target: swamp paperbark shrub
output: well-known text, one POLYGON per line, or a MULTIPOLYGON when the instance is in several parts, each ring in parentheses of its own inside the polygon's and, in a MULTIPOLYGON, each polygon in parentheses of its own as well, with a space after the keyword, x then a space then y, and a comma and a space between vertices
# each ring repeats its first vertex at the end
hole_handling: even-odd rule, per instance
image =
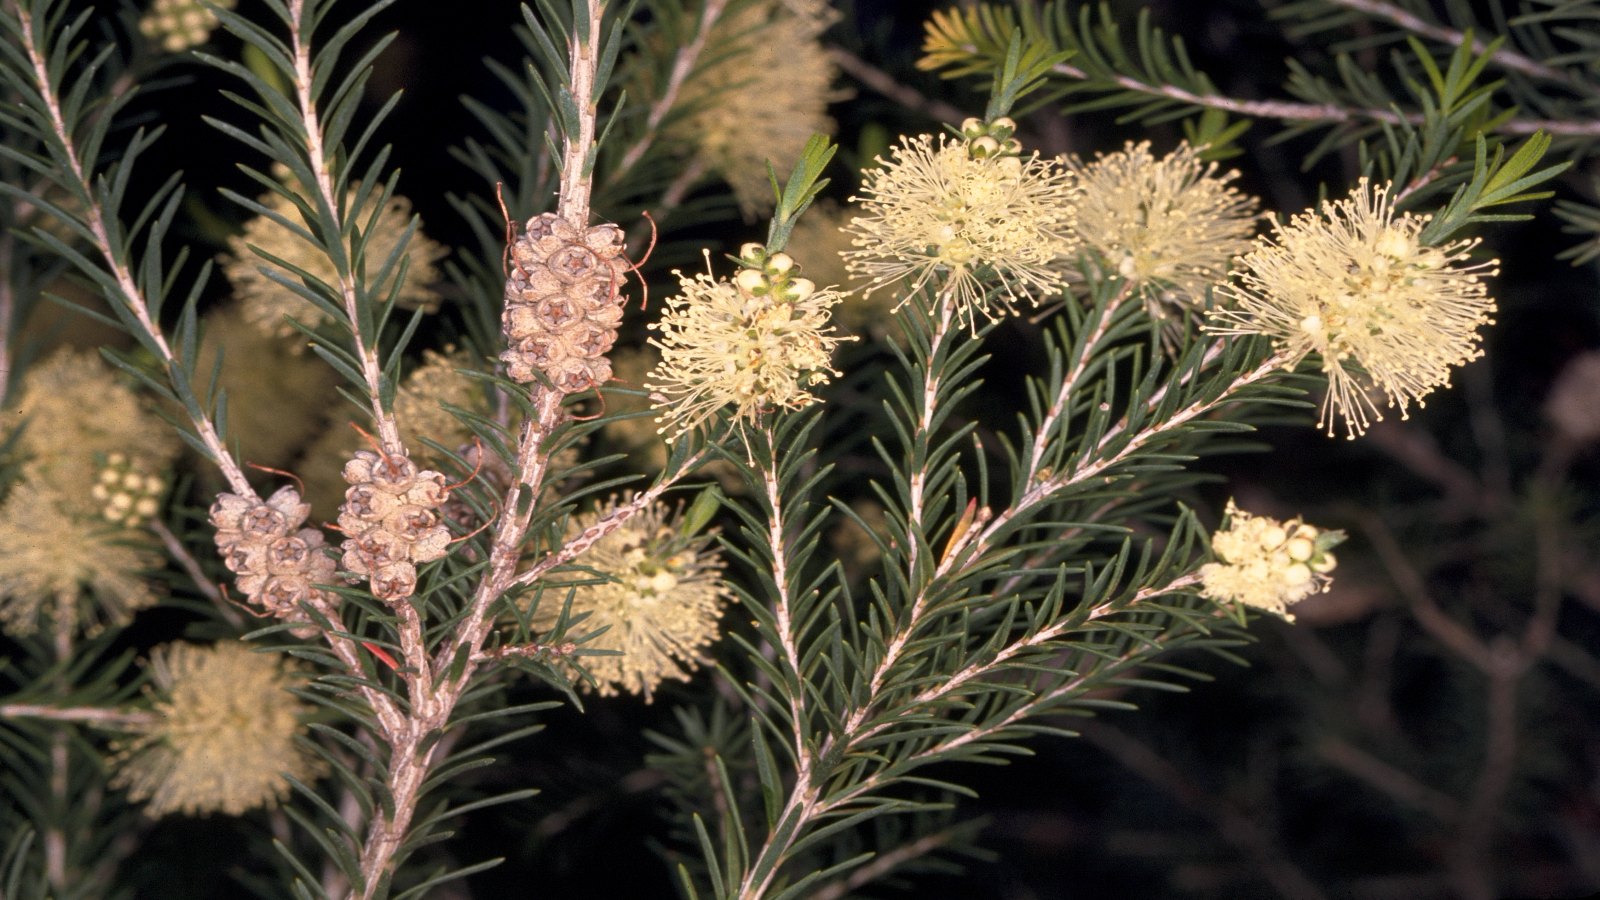
MULTIPOLYGON (((370 93, 389 38, 375 34, 389 3, 275 0, 246 9, 156 2, 137 22, 73 0, 0 0, 4 292, 0 296, 0 396, 6 405, 0 513, 0 623, 16 660, 0 672, 0 756, 8 765, 2 882, 21 896, 99 896, 138 882, 152 820, 178 816, 259 817, 231 867, 268 895, 412 898, 493 865, 446 832, 498 805, 538 809, 539 790, 498 754, 561 753, 546 725, 552 707, 643 709, 636 737, 658 751, 637 763, 660 790, 663 892, 731 898, 834 897, 941 866, 982 840, 959 816, 963 763, 1002 761, 1106 703, 1106 690, 1184 677, 1167 658, 1183 649, 1229 654, 1258 610, 1283 616, 1331 580, 1339 531, 1206 502, 1197 460, 1237 449, 1229 438, 1316 407, 1357 437, 1392 407, 1404 415, 1479 353, 1497 269, 1468 232, 1541 198, 1543 133, 1513 143, 1478 78, 1499 52, 1463 38, 1398 58, 1397 81, 1427 71, 1433 94, 1366 132, 1331 123, 1330 146, 1364 144, 1349 197, 1271 213, 1242 187, 1238 117, 1274 115, 1187 85, 1148 83, 1136 121, 1153 135, 1094 156, 1045 149, 1065 88, 1138 93, 1132 73, 1106 72, 1062 4, 950 11, 928 23, 922 65, 983 84, 969 112, 923 97, 831 40, 850 20, 824 2, 744 0, 540 3, 514 23, 525 59, 491 61, 498 100, 466 102, 478 125, 453 150, 473 188, 437 207, 396 169, 380 128, 405 109, 370 93), (207 120, 248 188, 183 175, 155 123, 188 113, 158 106, 169 66, 235 104, 207 120), (859 173, 838 161, 834 119, 869 89, 903 102, 904 137, 861 143, 859 173), (75 285, 87 317, 123 332, 92 356, 25 329, 44 298, 75 285), (1186 140, 1157 135, 1152 120, 1182 113, 1186 140), (985 384, 997 365, 1017 378, 1014 391, 985 384)), ((406 139, 431 140, 424 115, 406 139)))

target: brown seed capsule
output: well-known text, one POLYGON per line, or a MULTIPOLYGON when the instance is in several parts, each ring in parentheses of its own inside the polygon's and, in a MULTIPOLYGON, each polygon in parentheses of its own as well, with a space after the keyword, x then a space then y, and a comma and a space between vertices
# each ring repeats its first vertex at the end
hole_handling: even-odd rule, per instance
POLYGON ((502 323, 508 347, 501 355, 509 378, 525 383, 545 378, 563 393, 574 393, 602 385, 612 374, 603 356, 615 342, 615 331, 621 320, 623 299, 618 291, 628 270, 623 234, 619 227, 605 223, 581 230, 548 212, 531 218, 509 250, 513 270, 508 274, 502 323))
POLYGON ((403 600, 414 592, 416 584, 415 564, 441 559, 447 552, 451 538, 437 511, 450 497, 443 475, 431 470, 421 470, 405 455, 361 450, 344 466, 343 475, 351 483, 337 523, 344 534, 342 566, 354 575, 366 578, 375 597, 387 601, 403 600))
POLYGON ((252 604, 279 618, 305 621, 299 604, 311 601, 332 605, 336 596, 313 585, 332 583, 336 569, 335 562, 324 553, 325 539, 316 528, 300 528, 311 510, 294 488, 285 486, 264 502, 230 493, 220 494, 211 507, 210 517, 217 530, 215 541, 226 567, 236 575, 235 586, 252 604))

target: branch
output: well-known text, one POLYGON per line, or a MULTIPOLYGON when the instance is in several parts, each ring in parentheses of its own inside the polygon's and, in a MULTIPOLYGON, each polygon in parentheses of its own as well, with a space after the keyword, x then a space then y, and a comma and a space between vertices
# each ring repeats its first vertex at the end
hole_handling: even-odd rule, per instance
POLYGON ((949 124, 957 124, 966 118, 967 114, 954 105, 945 101, 927 97, 913 88, 898 81, 889 73, 869 63, 853 53, 840 47, 830 46, 828 50, 829 59, 841 70, 872 90, 894 101, 902 107, 922 113, 932 119, 949 124))
POLYGON ((153 713, 101 707, 63 707, 40 704, 13 703, 0 705, 0 718, 33 718, 53 721, 85 723, 99 727, 117 730, 124 730, 154 723, 156 718, 153 713))
MULTIPOLYGON (((422 788, 433 765, 447 754, 431 736, 443 730, 471 679, 484 660, 481 649, 493 622, 489 611, 515 581, 534 510, 550 465, 547 438, 567 419, 563 393, 534 385, 529 389, 535 413, 525 421, 519 434, 516 471, 503 501, 484 572, 467 611, 432 659, 432 670, 444 672, 461 659, 456 676, 435 682, 428 678, 420 621, 408 618, 401 624, 407 657, 424 663, 412 681, 411 714, 400 729, 387 735, 391 765, 387 787, 393 805, 374 816, 361 850, 362 900, 370 900, 385 881, 409 829, 422 788)), ((578 127, 564 144, 559 214, 580 229, 587 226, 590 184, 588 167, 595 135, 595 77, 605 0, 587 0, 587 16, 574 23, 574 32, 569 38, 571 95, 578 101, 578 127)))
MULTIPOLYGON (((1330 4, 1366 14, 1374 18, 1386 21, 1412 33, 1455 48, 1467 43, 1465 33, 1429 22, 1384 0, 1325 0, 1330 4)), ((1557 82, 1568 88, 1576 89, 1581 86, 1567 72, 1541 63, 1503 47, 1495 49, 1491 54, 1485 41, 1475 38, 1470 43, 1471 52, 1479 56, 1489 55, 1490 60, 1503 68, 1536 78, 1557 82)))
POLYGON ((588 13, 587 21, 575 21, 569 45, 570 58, 570 95, 578 106, 577 135, 567 134, 564 138, 558 206, 558 214, 580 231, 588 226, 592 173, 591 169, 596 131, 597 101, 595 81, 602 33, 600 28, 606 0, 587 0, 588 13))
POLYGON ((711 32, 727 5, 728 0, 708 0, 701 11, 694 34, 687 43, 677 49, 666 86, 647 114, 643 132, 636 142, 629 147, 607 177, 607 185, 615 185, 636 165, 654 143, 661 123, 677 101, 678 95, 704 50, 711 32))
MULTIPOLYGON (((1388 109, 1352 109, 1333 104, 1312 104, 1289 101, 1250 101, 1217 94, 1199 94, 1171 85, 1148 83, 1123 74, 1107 80, 1112 84, 1129 91, 1167 99, 1197 107, 1222 110, 1239 116, 1297 122, 1320 122, 1337 123, 1361 119, 1389 125, 1422 124, 1421 114, 1400 114, 1388 109)), ((1053 73, 1082 81, 1096 81, 1087 72, 1063 62, 1052 67, 1053 73)))
MULTIPOLYGON (((290 0, 287 11, 290 23, 289 36, 294 68, 291 75, 305 140, 305 145, 319 201, 339 226, 335 235, 323 236, 331 247, 333 241, 342 241, 346 223, 338 218, 342 198, 335 195, 328 148, 323 143, 323 127, 317 105, 316 91, 318 74, 312 70, 310 39, 303 26, 308 0, 290 0)), ((332 258, 337 272, 339 296, 350 324, 354 353, 360 363, 362 376, 367 385, 369 406, 383 452, 390 456, 405 456, 406 452, 393 414, 384 409, 381 401, 383 370, 377 349, 361 331, 354 263, 342 246, 340 254, 332 258)), ((348 209, 347 216, 359 215, 356 209, 348 209)))
MULTIPOLYGON (((105 212, 97 201, 90 174, 81 159, 72 129, 64 120, 58 86, 51 79, 47 57, 51 56, 42 45, 30 8, 19 2, 7 3, 18 22, 25 56, 33 78, 33 86, 46 114, 48 130, 57 143, 54 154, 76 193, 88 199, 83 214, 85 224, 93 237, 94 250, 117 287, 115 299, 133 316, 149 347, 164 365, 175 390, 180 383, 169 376, 182 367, 152 315, 148 300, 139 287, 137 277, 124 260, 111 239, 105 212)), ((238 463, 224 444, 210 419, 202 415, 190 415, 197 436, 236 494, 246 498, 259 499, 238 463)), ((185 381, 180 395, 187 410, 201 408, 185 381)))
POLYGON ((774 468, 762 472, 766 500, 770 511, 767 538, 773 564, 772 574, 776 595, 773 599, 773 608, 779 651, 794 682, 783 690, 788 696, 794 755, 798 768, 796 780, 801 783, 809 782, 812 759, 805 752, 807 731, 809 727, 799 635, 794 619, 795 599, 789 593, 788 546, 784 521, 784 507, 776 467, 778 444, 769 420, 767 427, 766 441, 773 454, 774 468))

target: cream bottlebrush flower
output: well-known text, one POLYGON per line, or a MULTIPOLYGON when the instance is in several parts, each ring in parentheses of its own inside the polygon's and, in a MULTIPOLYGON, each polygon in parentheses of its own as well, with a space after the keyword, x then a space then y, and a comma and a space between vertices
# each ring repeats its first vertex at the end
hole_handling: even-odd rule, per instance
POLYGON ((88 519, 98 518, 101 506, 89 489, 97 482, 103 463, 112 453, 123 453, 131 466, 152 475, 164 472, 179 452, 179 440, 170 425, 148 410, 139 397, 96 353, 62 350, 30 368, 16 405, 8 414, 9 421, 22 423, 23 430, 15 449, 24 460, 23 478, 44 488, 64 509, 88 519))
POLYGON ((798 409, 816 401, 808 389, 836 374, 829 366, 830 355, 842 338, 834 337, 827 319, 840 294, 830 289, 816 289, 808 279, 790 277, 795 261, 781 252, 762 263, 753 253, 765 254, 758 245, 747 245, 740 255, 748 264, 731 282, 704 273, 688 278, 678 272, 681 294, 668 298, 663 319, 648 326, 659 333, 648 342, 661 351, 661 361, 645 384, 659 413, 660 430, 669 441, 702 424, 724 408, 732 405, 734 422, 752 422, 762 412, 777 408, 798 409))
POLYGON ((308 782, 320 772, 314 758, 295 741, 309 708, 288 691, 296 678, 277 656, 255 652, 243 643, 228 641, 209 646, 181 643, 164 645, 153 652, 150 662, 152 682, 145 692, 152 699, 153 715, 137 736, 120 743, 115 760, 119 771, 113 783, 129 789, 130 799, 146 802, 145 813, 153 818, 175 813, 201 815, 217 812, 232 815, 280 802, 290 789, 289 777, 308 782))
MULTIPOLYGON (((719 637, 718 619, 733 595, 724 583, 722 558, 712 549, 713 537, 682 534, 672 510, 660 503, 645 508, 587 549, 577 562, 607 580, 573 588, 571 614, 588 616, 572 626, 572 633, 604 632, 580 645, 585 650, 620 651, 620 655, 584 656, 582 661, 600 695, 639 694, 649 703, 657 686, 667 679, 682 680, 706 661, 704 650, 719 637)), ((570 540, 614 511, 619 503, 615 498, 595 511, 573 517, 566 535, 570 540)), ((554 627, 564 604, 551 593, 541 603, 532 621, 535 629, 554 627)))
POLYGON ((976 141, 940 136, 903 139, 881 166, 867 172, 859 202, 862 214, 849 225, 855 248, 845 254, 850 270, 871 279, 869 291, 904 280, 908 294, 917 292, 939 273, 945 279, 942 292, 954 306, 959 322, 975 328, 978 315, 995 320, 1024 298, 1033 304, 1062 287, 1065 258, 1075 250, 1073 230, 1077 192, 1075 175, 1056 161, 981 148, 976 141))
POLYGON ((220 352, 224 360, 218 384, 228 392, 228 439, 237 445, 244 459, 254 464, 272 467, 286 467, 326 422, 327 410, 337 395, 338 375, 321 359, 303 352, 303 342, 268 333, 248 318, 239 303, 210 311, 203 317, 204 334, 196 370, 210 373, 220 352))
POLYGON ((1216 163, 1204 163, 1193 148, 1185 143, 1160 160, 1151 155, 1149 142, 1129 143, 1119 152, 1102 155, 1086 164, 1074 159, 1068 164, 1079 175, 1081 191, 1077 204, 1077 234, 1103 258, 1111 270, 1137 288, 1153 317, 1166 319, 1176 312, 1178 323, 1200 310, 1206 299, 1206 290, 1224 279, 1231 259, 1249 250, 1257 216, 1257 202, 1228 183, 1238 176, 1236 170, 1218 175, 1216 163))
MULTIPOLYGON (((170 52, 179 52, 205 42, 219 22, 215 13, 199 0, 153 0, 151 6, 139 20, 138 27, 143 35, 159 42, 162 48, 170 52)), ((211 0, 217 7, 230 10, 236 6, 237 0, 211 0)))
POLYGON ((677 106, 690 112, 666 126, 665 136, 695 148, 697 159, 731 185, 742 212, 749 218, 773 207, 774 197, 767 175, 767 162, 784 173, 797 161, 812 134, 833 134, 835 122, 826 114, 836 71, 818 37, 827 23, 819 17, 797 15, 775 0, 759 0, 724 16, 713 28, 700 64, 683 84, 677 106))
POLYGON ((1241 511, 1230 499, 1226 511, 1225 527, 1214 533, 1211 546, 1218 561, 1201 565, 1202 596, 1219 603, 1239 603, 1271 612, 1293 621, 1287 607, 1329 587, 1336 560, 1330 550, 1344 539, 1342 532, 1318 530, 1297 518, 1284 523, 1241 511))
POLYGON ((791 13, 810 23, 819 33, 841 17, 839 13, 830 6, 830 0, 779 0, 791 13))
MULTIPOLYGON (((268 256, 281 259, 331 286, 338 283, 337 269, 321 248, 272 218, 257 216, 246 223, 243 233, 229 238, 230 254, 222 259, 223 270, 241 301, 244 317, 265 333, 282 337, 296 336, 299 332, 285 320, 288 316, 311 328, 328 323, 326 314, 262 272, 276 266, 250 249, 252 245, 268 256)), ((392 195, 369 228, 363 260, 363 274, 375 296, 386 297, 400 269, 397 265, 383 284, 372 283, 400 242, 413 218, 411 202, 402 196, 392 195)), ((409 265, 396 297, 403 308, 434 311, 441 299, 432 285, 440 277, 436 263, 446 254, 446 248, 422 234, 420 226, 407 243, 406 255, 409 265)), ((289 222, 303 221, 298 206, 274 190, 258 198, 260 203, 289 222)), ((368 206, 349 214, 365 228, 374 211, 369 204, 380 197, 375 191, 368 206)), ((353 206, 357 192, 354 187, 346 194, 346 204, 353 206)), ((290 174, 281 167, 274 173, 288 182, 290 174)), ((278 273, 297 281, 298 277, 286 271, 278 273)))
MULTIPOLYGON (((105 623, 125 626, 135 611, 155 604, 158 599, 143 576, 162 567, 163 559, 143 533, 106 522, 96 506, 89 512, 76 511, 83 504, 63 501, 53 488, 26 480, 13 487, 0 509, 0 629, 17 636, 33 635, 41 625, 76 629, 81 622, 92 632, 105 623)), ((92 483, 79 485, 84 500, 95 503, 90 497, 92 483)))
POLYGON ((1479 327, 1491 322, 1495 306, 1482 279, 1497 273, 1497 261, 1469 263, 1468 256, 1477 241, 1459 241, 1436 247, 1423 246, 1417 238, 1430 217, 1395 212, 1388 186, 1374 188, 1363 178, 1346 199, 1325 203, 1321 211, 1298 214, 1286 225, 1275 221, 1272 238, 1259 238, 1254 249, 1240 260, 1239 282, 1220 289, 1236 306, 1212 312, 1207 329, 1218 334, 1261 334, 1270 337, 1291 368, 1310 353, 1317 353, 1330 384, 1319 423, 1331 436, 1335 412, 1344 419, 1348 436, 1355 437, 1382 416, 1368 392, 1379 387, 1405 418, 1410 403, 1449 383, 1450 369, 1481 356, 1479 327))

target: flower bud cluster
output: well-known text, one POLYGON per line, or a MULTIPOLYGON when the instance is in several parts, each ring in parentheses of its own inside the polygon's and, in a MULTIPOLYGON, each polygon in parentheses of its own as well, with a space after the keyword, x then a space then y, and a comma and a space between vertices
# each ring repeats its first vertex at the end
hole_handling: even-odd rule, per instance
POLYGON ((344 569, 369 579, 373 595, 384 601, 400 601, 414 594, 417 580, 416 565, 442 558, 447 552, 451 537, 439 511, 450 496, 443 474, 432 470, 420 470, 407 456, 361 450, 343 467, 343 477, 349 485, 337 524, 347 537, 342 545, 344 569))
POLYGON ((337 564, 322 551, 326 543, 323 534, 315 528, 302 527, 311 509, 294 487, 284 486, 265 501, 230 493, 220 493, 210 509, 210 520, 216 528, 216 544, 228 569, 236 574, 236 587, 252 602, 273 615, 288 618, 302 618, 298 606, 305 601, 332 603, 334 595, 313 585, 333 583, 337 564))
POLYGON ((762 244, 751 242, 741 246, 739 260, 744 267, 735 275, 734 282, 747 296, 762 298, 769 297, 775 300, 792 303, 806 300, 816 292, 816 284, 809 279, 798 277, 795 260, 785 252, 769 253, 762 244))
MULTIPOLYGON (((206 42, 219 21, 215 13, 199 0, 155 0, 138 23, 140 33, 160 43, 163 49, 176 53, 206 42)), ((215 5, 219 8, 230 10, 236 6, 237 0, 218 0, 215 5)))
POLYGON ((1015 157, 1020 155, 1023 145, 1015 138, 1016 124, 1010 117, 1000 117, 990 121, 985 121, 974 117, 964 120, 959 129, 966 140, 969 155, 974 159, 981 159, 1003 156, 1015 157))
POLYGON ((91 490, 92 498, 102 505, 100 514, 107 521, 130 528, 138 527, 155 516, 159 509, 161 496, 168 485, 161 477, 140 471, 140 467, 122 453, 116 452, 108 455, 91 490))
POLYGON ((1213 534, 1212 548, 1219 562, 1205 564, 1200 570, 1204 597, 1221 602, 1235 602, 1277 613, 1292 622, 1286 608, 1312 594, 1327 590, 1332 581, 1329 574, 1337 562, 1330 549, 1344 539, 1342 532, 1321 530, 1296 519, 1284 522, 1243 512, 1230 501, 1227 510, 1227 527, 1213 534))
POLYGON ((510 248, 511 267, 506 286, 502 325, 508 347, 501 355, 509 378, 524 383, 536 380, 540 372, 562 393, 575 393, 603 384, 611 378, 611 367, 605 355, 614 344, 624 305, 619 288, 630 265, 624 256, 624 235, 619 227, 605 223, 581 230, 553 213, 535 215, 510 248))

